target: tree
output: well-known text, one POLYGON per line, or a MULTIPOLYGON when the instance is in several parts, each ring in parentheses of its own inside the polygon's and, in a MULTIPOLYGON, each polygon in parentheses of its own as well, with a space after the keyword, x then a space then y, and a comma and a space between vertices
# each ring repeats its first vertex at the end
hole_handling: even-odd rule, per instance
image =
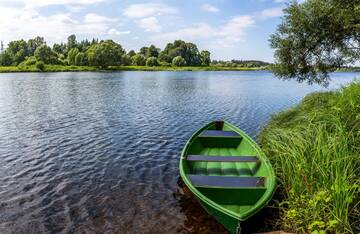
POLYGON ((118 44, 111 40, 105 40, 107 41, 102 41, 98 44, 95 44, 90 47, 86 52, 89 64, 94 66, 98 66, 102 68, 105 68, 109 66, 116 66, 121 64, 121 59, 123 54, 124 56, 125 52, 126 51, 122 48, 120 44, 118 44))
POLYGON ((200 53, 199 52, 196 45, 192 43, 187 43, 181 40, 175 40, 174 43, 168 43, 165 48, 160 54, 158 59, 162 62, 172 63, 173 59, 178 56, 180 56, 185 60, 187 65, 192 66, 197 66, 201 65, 200 53))
POLYGON ((132 59, 132 64, 138 66, 144 66, 145 64, 145 57, 141 54, 137 54, 133 56, 132 59))
POLYGON ((53 51, 59 54, 65 54, 66 52, 66 44, 62 43, 58 44, 56 42, 53 46, 53 51))
POLYGON ((76 36, 74 34, 70 35, 67 39, 67 49, 68 53, 71 49, 77 48, 77 43, 76 36))
POLYGON ((139 54, 141 54, 145 57, 147 53, 148 49, 148 47, 144 47, 146 46, 142 47, 141 48, 139 52, 139 54))
POLYGON ((26 59, 25 58, 29 55, 28 53, 28 49, 27 44, 25 40, 21 39, 22 40, 12 41, 10 42, 5 52, 7 52, 10 57, 11 64, 13 65, 17 65, 26 59))
POLYGON ((4 52, 0 54, 0 66, 8 66, 12 65, 12 58, 10 54, 8 53, 10 52, 5 51, 4 52))
POLYGON ((57 54, 54 52, 53 52, 51 48, 45 44, 44 44, 40 46, 35 50, 34 55, 35 56, 37 60, 42 61, 46 64, 52 64, 57 63, 57 54))
POLYGON ((201 65, 204 66, 209 66, 211 62, 210 56, 210 52, 205 50, 203 52, 202 50, 200 54, 201 60, 201 65))
POLYGON ((146 59, 146 66, 158 66, 158 62, 156 57, 150 57, 146 59))
POLYGON ((186 63, 185 59, 180 56, 175 57, 172 61, 172 65, 178 67, 187 65, 186 64, 186 63))
POLYGON ((127 66, 131 65, 132 61, 131 57, 127 54, 124 54, 121 59, 121 65, 127 66))
POLYGON ((77 48, 73 48, 69 50, 68 53, 68 57, 67 55, 69 65, 75 65, 75 59, 78 53, 79 53, 79 49, 77 48))
POLYGON ((334 71, 344 65, 351 64, 360 59, 360 4, 358 0, 347 1, 337 0, 309 0, 300 4, 294 1, 284 10, 285 15, 282 22, 278 27, 276 33, 272 35, 270 39, 271 47, 275 49, 275 64, 273 68, 274 73, 281 78, 286 79, 295 79, 300 82, 316 83, 327 84, 329 77, 328 73, 334 71))
POLYGON ((132 57, 137 54, 135 52, 134 50, 130 50, 127 54, 128 55, 131 57, 132 57))
POLYGON ((147 58, 153 57, 157 58, 159 55, 160 49, 155 47, 156 46, 152 45, 147 49, 145 56, 147 58))
POLYGON ((28 51, 28 55, 30 56, 34 55, 36 49, 40 46, 44 44, 46 44, 44 39, 45 38, 41 37, 38 36, 33 39, 29 39, 27 43, 28 51))
POLYGON ((0 54, 4 52, 4 48, 3 41, 1 41, 0 48, 0 54))
POLYGON ((78 66, 85 66, 87 64, 86 57, 85 53, 81 52, 80 52, 76 54, 75 59, 75 65, 78 66))

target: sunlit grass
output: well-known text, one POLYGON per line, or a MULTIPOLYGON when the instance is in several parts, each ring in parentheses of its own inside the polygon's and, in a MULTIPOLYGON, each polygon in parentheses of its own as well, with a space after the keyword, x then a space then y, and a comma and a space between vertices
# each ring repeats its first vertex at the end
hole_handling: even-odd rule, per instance
POLYGON ((281 224, 284 229, 298 233, 306 233, 317 231, 344 233, 360 232, 360 209, 359 205, 360 199, 360 82, 356 82, 336 92, 316 93, 307 96, 299 106, 281 113, 273 117, 269 124, 265 127, 259 137, 260 142, 265 152, 269 157, 275 168, 279 182, 280 188, 286 199, 280 204, 281 214, 281 224))

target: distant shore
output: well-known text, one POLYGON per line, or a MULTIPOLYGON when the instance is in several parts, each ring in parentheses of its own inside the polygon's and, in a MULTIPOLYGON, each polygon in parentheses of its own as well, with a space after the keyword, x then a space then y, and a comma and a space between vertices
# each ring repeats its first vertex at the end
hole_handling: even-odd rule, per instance
MULTIPOLYGON (((198 66, 200 67, 192 66, 175 67, 171 66, 117 66, 111 66, 107 68, 102 68, 91 66, 75 66, 53 65, 45 65, 44 70, 40 70, 34 66, 0 66, 0 73, 25 72, 87 72, 102 71, 106 72, 113 71, 258 71, 271 70, 270 66, 256 67, 239 67, 205 66, 198 66)), ((360 72, 360 68, 342 68, 337 71, 341 72, 360 72)))
POLYGON ((107 68, 102 68, 90 66, 74 66, 52 65, 45 65, 44 70, 40 70, 34 66, 0 66, 0 73, 23 72, 75 72, 98 71, 248 71, 265 70, 269 70, 269 67, 232 67, 210 66, 203 66, 199 67, 189 66, 180 67, 166 66, 152 66, 154 67, 146 66, 111 66, 107 68))

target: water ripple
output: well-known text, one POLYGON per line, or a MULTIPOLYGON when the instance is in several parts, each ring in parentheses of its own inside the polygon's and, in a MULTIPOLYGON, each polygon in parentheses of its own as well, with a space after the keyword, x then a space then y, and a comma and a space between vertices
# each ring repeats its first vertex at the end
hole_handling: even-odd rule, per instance
MULTIPOLYGON (((43 73, 0 74, 0 233, 173 233, 226 232, 217 222, 203 211, 193 197, 186 193, 179 181, 178 166, 179 155, 186 141, 194 131, 206 123, 215 119, 226 119, 243 129, 255 138, 260 129, 272 114, 296 104, 307 93, 322 89, 316 86, 299 85, 293 82, 283 82, 276 79, 269 72, 116 72, 112 73, 43 73)), ((356 73, 336 73, 333 88, 350 81, 356 73)))

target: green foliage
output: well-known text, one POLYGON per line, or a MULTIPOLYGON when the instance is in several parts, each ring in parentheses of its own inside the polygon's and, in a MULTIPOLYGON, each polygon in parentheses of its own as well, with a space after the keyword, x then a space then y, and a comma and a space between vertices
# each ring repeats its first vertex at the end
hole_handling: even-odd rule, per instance
POLYGON ((136 55, 136 54, 134 50, 130 50, 127 55, 131 57, 130 58, 136 55))
MULTIPOLYGON (((142 47, 137 55, 133 49, 126 54, 124 49, 118 44, 111 40, 101 41, 96 39, 77 41, 76 35, 70 35, 67 39, 67 43, 55 43, 51 48, 47 46, 43 37, 36 37, 27 41, 23 40, 19 40, 10 42, 6 50, 1 49, 0 58, 0 66, 16 66, 22 64, 20 70, 32 70, 27 66, 33 66, 37 60, 41 60, 46 64, 89 66, 96 66, 102 69, 112 66, 117 66, 121 65, 126 66, 132 65, 141 66, 149 65, 147 66, 171 66, 175 57, 181 56, 185 62, 180 59, 175 59, 175 64, 193 66, 210 66, 210 52, 206 51, 199 52, 195 44, 178 40, 173 43, 168 43, 164 51, 162 51, 154 45, 147 47, 142 47), (36 60, 30 59, 26 59, 35 56, 36 60)), ((207 69, 216 70, 217 68, 212 67, 207 69)), ((13 72, 14 69, 7 68, 13 72)), ((187 68, 192 70, 196 68, 187 68)))
POLYGON ((45 44, 46 44, 44 39, 45 38, 41 37, 38 36, 33 39, 29 39, 27 43, 28 53, 28 55, 34 55, 35 52, 37 48, 45 44))
POLYGON ((145 62, 145 58, 144 55, 140 54, 137 54, 133 56, 132 59, 132 64, 135 65, 140 66, 144 66, 146 61, 145 62))
POLYGON ((34 53, 35 58, 40 61, 42 61, 47 64, 56 64, 57 62, 57 54, 54 52, 53 52, 51 48, 45 44, 38 46, 34 53))
POLYGON ((27 58, 24 62, 25 65, 28 66, 35 65, 37 61, 36 57, 35 56, 31 56, 27 58))
POLYGON ((73 34, 71 35, 67 38, 67 49, 68 53, 71 49, 73 49, 77 48, 77 43, 76 36, 73 34))
POLYGON ((123 56, 122 54, 121 60, 121 64, 125 66, 128 66, 132 64, 132 58, 128 55, 130 54, 124 54, 123 56))
POLYGON ((255 60, 235 60, 227 61, 217 60, 213 60, 211 63, 212 66, 229 67, 245 67, 249 68, 254 67, 260 68, 258 67, 267 67, 271 64, 266 62, 255 60))
POLYGON ((37 69, 41 71, 44 71, 45 67, 45 65, 43 61, 37 61, 35 66, 36 66, 37 69))
POLYGON ((156 57, 150 57, 148 58, 147 58, 146 62, 146 66, 158 66, 158 62, 156 57))
POLYGON ((204 66, 209 66, 211 62, 210 56, 210 52, 208 51, 201 51, 200 55, 201 59, 201 65, 204 66))
POLYGON ((10 56, 11 64, 13 65, 17 65, 21 63, 21 62, 25 60, 26 56, 28 56, 28 49, 26 41, 25 42, 22 38, 21 40, 13 41, 10 42, 5 52, 10 56))
POLYGON ((123 57, 121 56, 125 54, 125 50, 118 44, 111 40, 107 40, 105 41, 101 41, 100 43, 92 45, 87 51, 86 53, 88 58, 89 65, 101 67, 101 68, 105 68, 109 66, 116 66, 121 64, 121 58, 123 57))
POLYGON ((283 112, 273 117, 269 124, 264 128, 259 137, 263 149, 274 165, 281 189, 286 199, 280 204, 281 216, 281 222, 284 229, 299 233, 320 232, 333 233, 358 233, 360 220, 360 159, 359 155, 360 143, 360 82, 356 82, 335 92, 317 93, 307 95, 299 106, 283 112))
POLYGON ((56 42, 53 46, 53 51, 60 55, 64 55, 65 57, 66 49, 67 51, 66 44, 62 43, 58 44, 56 42))
POLYGON ((168 43, 165 48, 160 54, 158 59, 162 62, 172 63, 173 59, 178 56, 181 56, 185 61, 187 65, 192 66, 197 66, 201 65, 201 61, 200 54, 198 50, 196 45, 192 43, 187 43, 181 40, 177 40, 173 42, 175 43, 168 43))
POLYGON ((7 51, 4 51, 4 52, 0 54, 0 66, 8 66, 12 65, 12 58, 11 54, 7 51))
POLYGON ((75 58, 79 52, 79 49, 77 48, 73 48, 69 50, 67 54, 68 62, 69 65, 75 65, 75 58))
POLYGON ((172 66, 181 67, 181 66, 185 66, 186 64, 186 63, 185 59, 180 56, 175 57, 172 61, 172 66))
POLYGON ((286 79, 295 79, 300 82, 327 84, 329 79, 328 73, 334 71, 344 65, 353 63, 360 59, 360 1, 325 0, 309 0, 300 4, 293 0, 285 10, 285 15, 275 34, 270 37, 271 47, 275 49, 275 53, 276 63, 273 68, 274 73, 281 78, 286 79))
POLYGON ((87 58, 85 54, 86 53, 80 52, 76 54, 75 59, 75 65, 78 66, 83 66, 87 65, 87 58))

